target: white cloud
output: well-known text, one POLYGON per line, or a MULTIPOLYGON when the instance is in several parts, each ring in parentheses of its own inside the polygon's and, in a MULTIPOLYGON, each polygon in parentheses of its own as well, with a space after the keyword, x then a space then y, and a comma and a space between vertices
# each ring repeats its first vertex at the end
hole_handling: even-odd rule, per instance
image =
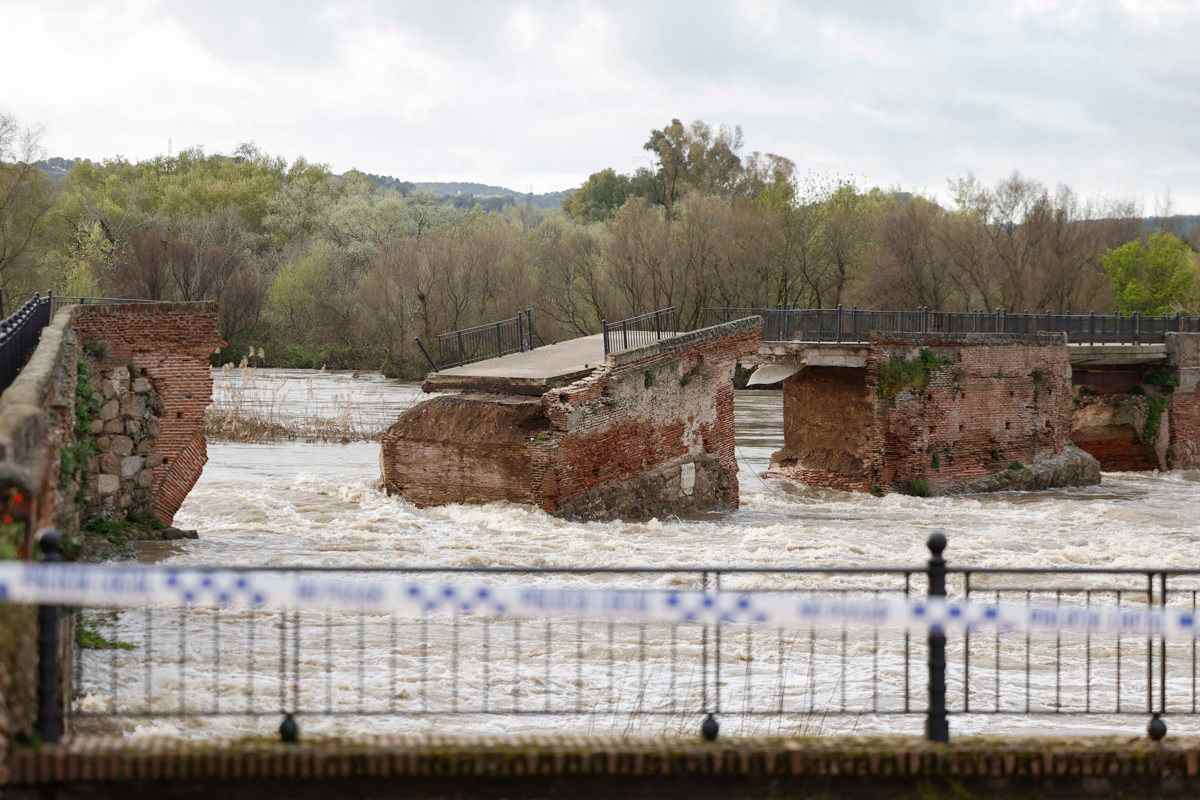
POLYGON ((946 179, 970 169, 989 182, 1017 168, 1051 186, 1065 182, 1084 195, 1131 196, 1152 208, 1154 197, 1170 191, 1177 210, 1200 212, 1200 138, 1192 133, 1200 106, 1200 24, 1191 3, 1171 0, 1028 0, 1006 4, 941 0, 898 5, 887 0, 847 0, 838 4, 753 0, 714 8, 677 0, 607 3, 572 2, 398 4, 224 0, 82 4, 0 0, 0 106, 46 128, 46 148, 57 155, 145 157, 192 143, 223 151, 251 138, 268 151, 414 179, 477 180, 542 191, 573 185, 604 165, 626 170, 649 163, 641 146, 650 130, 676 117, 745 127, 747 149, 782 153, 807 168, 861 176, 865 182, 943 193, 946 179))

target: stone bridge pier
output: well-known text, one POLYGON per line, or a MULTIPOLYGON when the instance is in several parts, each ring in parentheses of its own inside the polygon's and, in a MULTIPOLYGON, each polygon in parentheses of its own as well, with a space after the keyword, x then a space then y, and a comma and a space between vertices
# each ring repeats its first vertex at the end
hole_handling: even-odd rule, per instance
POLYGON ((531 504, 563 517, 582 519, 642 519, 666 514, 738 507, 739 495, 734 437, 733 378, 736 362, 757 351, 762 323, 757 316, 691 332, 668 335, 652 344, 605 357, 599 335, 431 374, 425 385, 427 392, 452 392, 423 402, 404 413, 382 438, 381 461, 384 488, 419 505, 508 501, 531 504))
POLYGON ((765 378, 783 378, 785 444, 773 457, 771 473, 815 486, 879 494, 894 491, 923 495, 1007 489, 1029 489, 1099 482, 1099 464, 1070 443, 1073 404, 1069 358, 1064 335, 892 334, 863 345, 804 345, 788 343, 764 349, 765 378))
POLYGON ((933 494, 1082 485, 1099 482, 1101 470, 1177 469, 1200 466, 1200 333, 1166 333, 1164 345, 1068 345, 1064 334, 923 334, 878 336, 866 344, 772 342, 761 345, 750 384, 783 383, 785 446, 773 456, 771 473, 815 486, 855 491, 933 494))

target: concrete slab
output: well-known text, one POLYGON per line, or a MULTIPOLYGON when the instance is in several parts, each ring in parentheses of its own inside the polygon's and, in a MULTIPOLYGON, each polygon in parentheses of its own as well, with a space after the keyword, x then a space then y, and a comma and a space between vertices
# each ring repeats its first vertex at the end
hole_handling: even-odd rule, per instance
POLYGON ((604 348, 602 336, 597 334, 541 347, 528 351, 486 360, 429 374, 423 386, 425 392, 454 391, 479 391, 534 395, 572 382, 586 375, 604 362, 604 348))
POLYGON ((1091 345, 1073 344, 1067 347, 1071 365, 1083 367, 1127 366, 1165 362, 1167 358, 1166 346, 1162 344, 1131 345, 1119 344, 1108 345, 1104 344, 1091 345))
POLYGON ((759 367, 751 374, 747 382, 747 386, 770 385, 775 384, 787 379, 802 369, 803 365, 787 365, 767 364, 759 367))

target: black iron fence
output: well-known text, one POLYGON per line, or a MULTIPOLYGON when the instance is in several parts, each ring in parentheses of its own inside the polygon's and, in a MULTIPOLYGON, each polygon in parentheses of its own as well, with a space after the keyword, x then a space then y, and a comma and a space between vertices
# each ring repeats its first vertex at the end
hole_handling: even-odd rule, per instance
POLYGON ((908 311, 886 311, 836 308, 827 309, 722 307, 704 309, 705 325, 726 322, 752 315, 762 316, 764 322, 763 341, 861 342, 878 333, 963 334, 1025 334, 1060 332, 1067 334, 1069 342, 1079 344, 1139 344, 1162 343, 1167 332, 1200 332, 1200 316, 1171 315, 1155 316, 1108 314, 1072 314, 988 312, 947 312, 924 309, 908 311))
POLYGON ((6 389, 14 380, 36 348, 42 331, 50 323, 52 302, 51 296, 41 296, 35 294, 0 324, 0 392, 6 389))
POLYGON ((680 331, 677 309, 673 307, 668 307, 614 322, 602 320, 602 331, 605 356, 639 348, 675 335, 680 331))
MULTIPOLYGON (((936 626, 917 632, 860 625, 775 627, 739 622, 705 624, 510 618, 439 610, 423 616, 363 612, 148 607, 121 611, 92 608, 79 611, 80 641, 97 649, 76 649, 67 727, 126 726, 137 720, 159 720, 234 735, 263 731, 252 724, 259 719, 292 741, 301 729, 336 734, 432 725, 509 731, 680 733, 846 733, 871 729, 900 732, 922 726, 930 741, 947 741, 952 720, 974 731, 989 731, 986 720, 1005 717, 1019 725, 1052 718, 1073 729, 1122 732, 1134 721, 1156 739, 1165 735, 1167 716, 1198 727, 1197 641, 1153 635, 983 629, 946 633, 936 626)), ((944 597, 989 603, 1016 602, 1074 609, 1159 607, 1196 612, 1200 570, 1113 568, 983 568, 947 566, 944 536, 933 534, 927 564, 907 567, 748 567, 272 569, 277 572, 359 575, 383 572, 446 582, 484 578, 494 586, 627 588, 785 594, 798 599, 834 596, 850 599, 944 597)), ((42 630, 56 630, 57 609, 41 608, 42 630)), ((51 738, 57 720, 41 721, 43 738, 51 738)), ((51 642, 42 651, 44 660, 59 652, 51 642)))
POLYGON ((512 318, 440 334, 435 339, 432 354, 418 336, 416 343, 434 371, 518 352, 523 352, 534 349, 533 308, 527 308, 512 318))

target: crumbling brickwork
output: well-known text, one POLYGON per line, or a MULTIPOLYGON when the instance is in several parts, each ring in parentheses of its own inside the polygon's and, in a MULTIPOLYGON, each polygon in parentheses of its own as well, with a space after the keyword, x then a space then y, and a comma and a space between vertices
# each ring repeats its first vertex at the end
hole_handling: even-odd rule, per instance
POLYGON ((1072 405, 1069 362, 1063 337, 1051 337, 986 336, 920 336, 880 338, 873 341, 864 368, 806 368, 785 381, 785 447, 773 458, 773 472, 819 486, 848 490, 953 492, 971 489, 972 482, 1004 471, 1020 472, 1034 463, 1059 456, 1069 444, 1072 405))
POLYGON ((717 326, 609 357, 592 375, 537 398, 488 394, 435 397, 406 412, 383 437, 381 464, 385 488, 420 505, 504 500, 536 504, 547 511, 574 518, 643 518, 692 510, 737 507, 738 493, 733 407, 733 371, 738 358, 757 350, 761 323, 756 319, 717 326))
POLYGON ((199 477, 208 457, 203 431, 204 414, 212 395, 211 354, 221 346, 215 304, 207 303, 84 305, 76 310, 73 327, 83 347, 97 356, 98 367, 107 371, 127 366, 136 372, 130 381, 147 380, 147 397, 158 397, 157 434, 145 453, 129 453, 129 457, 144 457, 143 467, 153 475, 140 487, 148 489, 154 516, 168 524, 199 477))
POLYGON ((1166 340, 1169 368, 1172 372, 1176 384, 1170 398, 1168 421, 1169 428, 1167 458, 1168 466, 1173 469, 1200 468, 1200 334, 1167 333, 1166 340))

